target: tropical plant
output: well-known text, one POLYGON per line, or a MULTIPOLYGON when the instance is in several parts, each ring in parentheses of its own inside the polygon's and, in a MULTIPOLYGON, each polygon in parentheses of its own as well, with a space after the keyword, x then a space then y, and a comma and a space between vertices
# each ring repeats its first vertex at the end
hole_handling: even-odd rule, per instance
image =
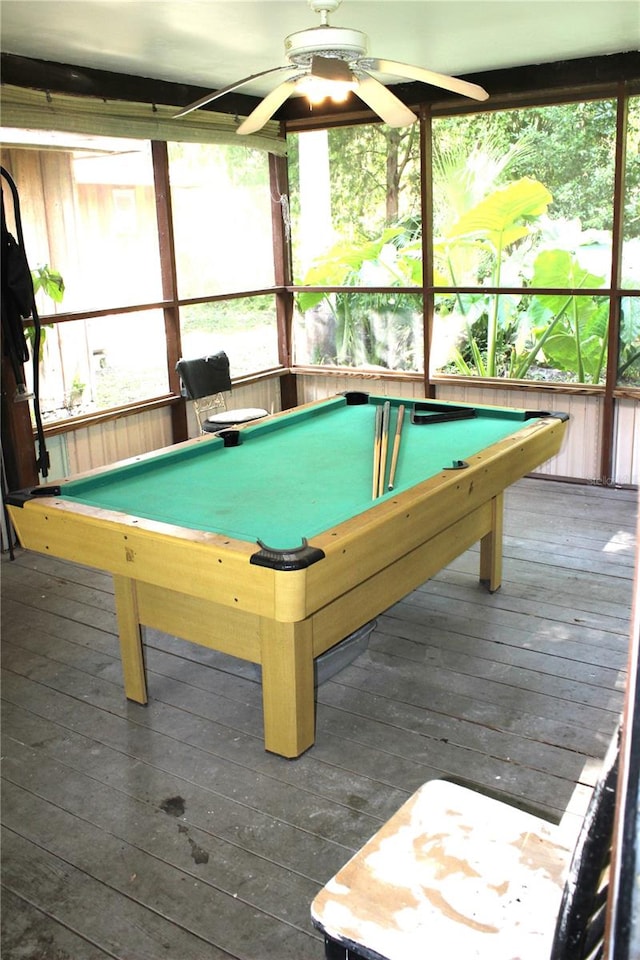
MULTIPOLYGON (((527 313, 534 341, 515 367, 514 376, 520 378, 525 376, 534 362, 542 356, 549 366, 574 375, 578 382, 598 383, 606 363, 609 300, 589 296, 559 294, 537 294, 532 297, 527 313)), ((566 289, 597 288, 603 284, 605 277, 594 275, 581 266, 576 256, 567 250, 555 249, 541 252, 536 258, 531 282, 533 287, 566 289)))
MULTIPOLYGON (((434 119, 434 178, 437 153, 462 154, 470 180, 483 176, 486 170, 485 153, 504 158, 518 145, 526 144, 526 149, 512 157, 508 166, 492 183, 487 183, 487 192, 505 179, 505 173, 515 180, 527 175, 545 184, 553 195, 555 215, 563 218, 578 217, 585 227, 610 230, 612 225, 614 164, 612 146, 615 137, 615 100, 595 100, 572 103, 526 107, 434 119)), ((640 187, 640 159, 634 149, 628 155, 625 183, 630 204, 637 206, 640 187)), ((637 138, 638 116, 637 98, 631 97, 628 126, 630 136, 637 138)), ((640 235, 640 221, 636 218, 629 226, 629 236, 640 235)))
MULTIPOLYGON (((434 175, 437 182, 435 219, 441 229, 434 243, 434 285, 455 289, 437 298, 436 317, 440 326, 435 341, 444 328, 458 334, 449 356, 457 370, 467 375, 519 377, 558 376, 586 383, 599 383, 605 371, 608 330, 608 301, 592 292, 603 286, 611 258, 610 231, 583 230, 580 220, 552 219, 546 214, 554 199, 546 186, 530 176, 495 185, 526 150, 526 143, 501 158, 490 144, 478 144, 466 159, 454 146, 434 158, 434 175), (522 293, 500 292, 501 287, 521 288, 522 293), (479 287, 473 292, 460 292, 463 287, 479 287), (535 294, 535 288, 559 292, 535 294)), ((310 326, 319 312, 331 319, 331 338, 326 338, 316 361, 356 365, 393 365, 385 341, 391 339, 410 353, 415 336, 416 298, 404 292, 394 295, 366 292, 362 287, 420 286, 422 270, 420 224, 402 224, 389 228, 366 242, 342 241, 314 262, 303 281, 304 285, 330 288, 353 286, 355 291, 313 291, 299 293, 296 304, 310 326), (381 315, 390 321, 380 324, 381 315)), ((637 316, 629 310, 623 320, 626 348, 620 353, 621 374, 638 366, 637 316)), ((402 360, 395 359, 396 370, 416 368, 412 355, 402 360)))
MULTIPOLYGON (((552 198, 547 188, 533 179, 523 178, 494 191, 460 216, 434 245, 434 254, 440 266, 440 284, 458 286, 458 265, 467 275, 475 261, 476 283, 479 275, 488 287, 497 287, 501 285, 505 268, 505 254, 533 233, 535 221, 545 212, 552 198)), ((498 352, 500 344, 500 332, 514 327, 519 298, 494 294, 468 301, 461 297, 457 299, 458 310, 465 322, 470 350, 481 375, 495 377, 498 373, 498 352), (486 309, 486 345, 482 352, 471 324, 481 319, 480 304, 486 309), (473 306, 472 317, 468 317, 469 306, 473 306)), ((468 373, 468 365, 458 350, 458 362, 468 373)))
POLYGON ((58 304, 63 300, 65 289, 64 281, 60 273, 52 269, 48 264, 44 264, 31 271, 33 285, 35 296, 41 290, 51 299, 58 304))
POLYGON ((621 310, 620 337, 620 344, 618 368, 618 377, 621 382, 640 384, 640 298, 634 297, 628 297, 623 300, 621 310))
POLYGON ((546 294, 526 293, 526 288, 593 290, 604 285, 604 265, 610 262, 610 237, 606 231, 583 231, 579 220, 550 220, 545 212, 552 199, 548 189, 533 179, 524 178, 492 192, 450 226, 435 247, 440 270, 436 283, 449 286, 479 283, 496 288, 502 285, 523 286, 522 295, 489 293, 457 294, 455 299, 441 302, 439 316, 464 331, 463 339, 452 349, 453 364, 465 375, 524 377, 543 368, 559 371, 580 382, 600 382, 606 361, 608 321, 607 300, 589 295, 546 294), (603 275, 592 272, 587 264, 598 264, 603 270, 603 275))
POLYGON ((321 258, 316 259, 303 280, 304 286, 353 287, 353 291, 301 291, 296 298, 298 310, 308 324, 316 323, 318 311, 330 317, 333 325, 331 344, 324 344, 328 352, 319 359, 341 365, 376 366, 388 367, 393 363, 397 369, 415 369, 415 331, 416 297, 409 294, 374 293, 363 291, 360 287, 418 286, 421 282, 421 244, 413 238, 412 225, 398 225, 384 230, 381 236, 358 245, 343 241, 338 242, 321 258), (393 342, 393 352, 389 351, 389 341, 393 342))

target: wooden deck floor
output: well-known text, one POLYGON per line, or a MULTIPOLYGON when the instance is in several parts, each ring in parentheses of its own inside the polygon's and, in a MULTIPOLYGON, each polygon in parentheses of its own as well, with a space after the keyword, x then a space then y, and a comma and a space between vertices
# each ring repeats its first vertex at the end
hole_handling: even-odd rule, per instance
POLYGON ((217 960, 221 958, 320 960, 324 949, 309 920, 309 905, 317 890, 420 784, 433 777, 452 777, 554 819, 570 822, 582 811, 623 703, 634 555, 636 493, 526 479, 507 492, 504 587, 491 597, 477 585, 477 550, 472 550, 380 618, 367 652, 319 689, 317 744, 296 762, 265 754, 262 745, 260 689, 240 663, 154 632, 147 637, 151 703, 145 708, 126 702, 123 694, 110 578, 98 572, 22 551, 2 564, 2 704, 3 708, 2 823, 2 960, 217 960))

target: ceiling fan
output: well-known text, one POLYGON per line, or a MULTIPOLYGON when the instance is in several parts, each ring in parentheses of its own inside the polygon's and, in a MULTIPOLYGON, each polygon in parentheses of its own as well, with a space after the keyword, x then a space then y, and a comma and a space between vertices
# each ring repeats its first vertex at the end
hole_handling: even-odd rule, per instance
POLYGON ((184 108, 175 118, 181 117, 261 77, 271 74, 281 74, 281 81, 237 128, 237 134, 246 135, 258 131, 294 91, 304 92, 312 104, 328 98, 343 102, 352 90, 388 125, 398 127, 409 125, 417 119, 415 114, 382 83, 373 76, 372 72, 427 83, 479 101, 488 99, 488 93, 478 85, 419 67, 384 59, 372 58, 367 55, 368 41, 365 34, 357 30, 330 26, 328 16, 339 7, 341 0, 309 0, 309 5, 322 18, 319 26, 291 34, 285 38, 285 53, 290 63, 254 74, 211 93, 184 108))

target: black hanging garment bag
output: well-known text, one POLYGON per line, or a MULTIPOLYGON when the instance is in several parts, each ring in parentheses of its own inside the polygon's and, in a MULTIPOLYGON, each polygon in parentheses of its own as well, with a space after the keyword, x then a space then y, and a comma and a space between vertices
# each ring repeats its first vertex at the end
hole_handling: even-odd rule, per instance
POLYGON ((12 196, 17 239, 12 236, 7 227, 4 202, 4 189, 1 193, 1 318, 4 352, 11 364, 17 386, 17 399, 29 399, 24 377, 23 364, 29 361, 29 352, 23 321, 30 319, 35 331, 33 350, 33 406, 36 425, 37 447, 36 463, 42 478, 48 477, 49 457, 46 447, 39 402, 39 358, 41 338, 41 326, 36 306, 32 277, 25 252, 18 191, 14 180, 6 169, 0 165, 0 173, 9 186, 12 196))

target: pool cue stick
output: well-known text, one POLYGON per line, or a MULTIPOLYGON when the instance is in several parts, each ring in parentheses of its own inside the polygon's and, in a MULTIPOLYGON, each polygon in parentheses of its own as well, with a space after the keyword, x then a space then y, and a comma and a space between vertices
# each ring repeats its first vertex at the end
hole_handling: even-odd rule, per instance
POLYGON ((381 457, 380 462, 378 496, 380 496, 384 493, 385 485, 386 465, 388 452, 389 430, 390 408, 390 401, 385 401, 383 408, 382 419, 381 457))
POLYGON ((394 489, 395 476, 401 439, 403 425, 404 419, 405 407, 402 403, 398 409, 398 416, 397 420, 389 479, 388 490, 394 489))
POLYGON ((372 499, 376 499, 378 495, 379 476, 381 449, 382 415, 382 408, 377 405, 376 410, 374 436, 373 463, 373 472, 372 499))

